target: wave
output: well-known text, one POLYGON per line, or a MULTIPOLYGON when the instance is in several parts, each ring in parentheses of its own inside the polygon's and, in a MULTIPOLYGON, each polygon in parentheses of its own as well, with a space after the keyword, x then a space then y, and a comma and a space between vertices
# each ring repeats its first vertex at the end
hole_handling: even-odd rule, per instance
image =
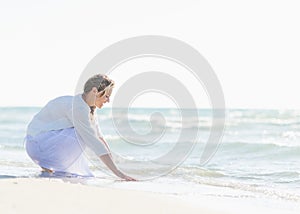
POLYGON ((171 173, 171 176, 188 176, 190 175, 204 177, 215 178, 224 177, 225 175, 220 172, 213 170, 203 168, 198 166, 188 165, 183 165, 179 167, 171 173))
POLYGON ((296 193, 285 190, 277 189, 273 187, 269 187, 264 185, 250 184, 239 182, 234 181, 218 180, 211 179, 211 180, 206 179, 204 180, 199 180, 193 179, 193 182, 200 184, 208 185, 211 186, 225 188, 229 188, 235 190, 239 190, 251 193, 253 193, 253 195, 248 195, 248 197, 253 197, 260 198, 264 197, 276 199, 280 199, 288 201, 291 201, 299 203, 300 201, 300 195, 296 193))
POLYGON ((9 144, 1 144, 0 147, 0 152, 3 151, 20 151, 25 150, 24 144, 17 144, 13 145, 9 144))
POLYGON ((254 153, 259 154, 257 153, 266 154, 272 153, 275 154, 280 153, 288 155, 288 154, 293 155, 300 155, 300 145, 296 144, 297 145, 293 144, 289 145, 285 143, 275 142, 271 143, 255 142, 244 142, 240 141, 242 142, 227 142, 221 143, 220 147, 224 152, 227 151, 234 151, 237 155, 239 152, 244 153, 254 153))
MULTIPOLYGON (((271 198, 282 199, 290 201, 300 202, 300 194, 293 191, 293 184, 297 183, 298 189, 300 184, 299 178, 300 172, 292 172, 286 171, 269 173, 253 174, 245 176, 241 176, 235 177, 229 176, 222 172, 217 170, 207 168, 203 168, 195 166, 181 166, 169 174, 170 178, 174 178, 175 179, 179 177, 183 180, 191 183, 223 188, 229 188, 235 190, 245 191, 253 194, 252 196, 248 194, 248 196, 255 197, 266 197, 271 198), (286 184, 292 185, 287 188, 286 184), (289 178, 289 181, 285 180, 284 178, 289 178), (292 175, 294 179, 290 179, 292 175), (280 184, 284 184, 284 186, 280 186, 280 184), (272 182, 277 180, 279 182, 272 182), (277 178, 281 178, 280 180, 277 178)), ((218 191, 219 193, 224 191, 218 191)))
POLYGON ((17 176, 7 175, 1 175, 0 173, 0 179, 5 179, 18 178, 17 176))

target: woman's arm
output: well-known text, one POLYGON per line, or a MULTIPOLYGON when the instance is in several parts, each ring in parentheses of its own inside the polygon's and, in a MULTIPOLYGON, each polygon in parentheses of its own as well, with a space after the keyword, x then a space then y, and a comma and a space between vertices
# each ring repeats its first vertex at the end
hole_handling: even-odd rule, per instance
POLYGON ((110 154, 104 154, 106 155, 101 155, 100 158, 107 167, 117 176, 128 181, 135 181, 137 180, 133 178, 126 175, 119 170, 114 163, 111 158, 110 154))
POLYGON ((104 139, 103 137, 99 137, 102 142, 103 142, 109 153, 105 155, 100 156, 100 158, 105 164, 113 173, 119 177, 129 181, 136 181, 136 180, 124 174, 119 170, 118 170, 116 166, 112 160, 112 157, 110 149, 108 144, 104 139))
POLYGON ((100 139, 103 143, 107 149, 109 153, 111 153, 108 143, 105 141, 103 137, 99 137, 100 139))

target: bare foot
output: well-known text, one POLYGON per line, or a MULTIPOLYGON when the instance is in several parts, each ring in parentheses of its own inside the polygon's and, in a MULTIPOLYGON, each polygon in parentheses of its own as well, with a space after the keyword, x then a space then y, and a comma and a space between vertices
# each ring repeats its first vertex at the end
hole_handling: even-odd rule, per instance
POLYGON ((42 171, 50 173, 54 173, 54 171, 49 169, 45 168, 42 167, 42 171))

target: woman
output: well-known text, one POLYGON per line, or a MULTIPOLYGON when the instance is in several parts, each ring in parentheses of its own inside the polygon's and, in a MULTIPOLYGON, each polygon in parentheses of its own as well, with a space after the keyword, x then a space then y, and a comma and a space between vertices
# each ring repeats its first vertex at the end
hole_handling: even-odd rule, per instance
POLYGON ((108 102, 114 86, 114 82, 105 75, 99 74, 88 79, 84 86, 84 92, 75 96, 62 96, 48 102, 46 106, 42 108, 40 112, 35 115, 29 124, 27 129, 26 144, 26 150, 31 159, 41 167, 45 171, 52 173, 69 173, 84 176, 92 176, 82 150, 87 147, 93 151, 116 176, 129 181, 133 181, 134 179, 122 173, 115 165, 112 160, 109 148, 107 143, 103 138, 99 128, 95 111, 96 107, 101 108, 107 102, 108 102))

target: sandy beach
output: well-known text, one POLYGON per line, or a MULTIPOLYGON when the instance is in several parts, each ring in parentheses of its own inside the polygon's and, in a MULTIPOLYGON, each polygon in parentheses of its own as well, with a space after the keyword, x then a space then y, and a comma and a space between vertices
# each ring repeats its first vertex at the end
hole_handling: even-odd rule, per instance
POLYGON ((207 214, 230 213, 297 213, 297 209, 293 212, 273 207, 252 206, 250 201, 242 199, 208 198, 192 197, 189 200, 164 194, 141 191, 99 187, 80 184, 75 184, 57 179, 25 178, 18 178, 14 179, 0 179, 0 207, 1 213, 9 214, 16 213, 44 214, 51 213, 71 213, 75 214, 90 213, 156 213, 203 213, 207 214))
POLYGON ((77 184, 66 183, 60 180, 38 179, 2 179, 0 182, 0 209, 2 214, 21 213, 39 214, 56 213, 74 213, 72 214, 92 213, 167 213, 220 213, 215 211, 203 208, 201 204, 189 203, 187 201, 181 200, 175 197, 152 193, 139 191, 123 190, 96 187, 77 184))

